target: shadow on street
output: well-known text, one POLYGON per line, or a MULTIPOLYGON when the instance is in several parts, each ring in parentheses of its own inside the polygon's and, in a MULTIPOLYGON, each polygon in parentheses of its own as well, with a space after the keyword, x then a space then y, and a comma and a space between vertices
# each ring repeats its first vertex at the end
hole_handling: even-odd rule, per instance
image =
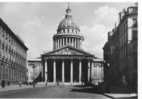
POLYGON ((71 91, 73 92, 77 92, 88 93, 98 93, 103 94, 103 90, 93 87, 89 86, 74 86, 71 91))

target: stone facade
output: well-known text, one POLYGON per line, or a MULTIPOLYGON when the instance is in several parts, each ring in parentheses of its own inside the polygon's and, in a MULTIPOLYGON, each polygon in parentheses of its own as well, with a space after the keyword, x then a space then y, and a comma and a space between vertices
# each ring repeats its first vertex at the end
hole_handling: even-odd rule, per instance
POLYGON ((136 90, 137 86, 137 48, 138 48, 137 43, 138 34, 137 27, 137 5, 129 7, 125 10, 125 9, 121 12, 119 14, 120 19, 119 22, 118 26, 115 27, 112 31, 108 33, 108 40, 104 46, 104 58, 106 62, 105 71, 105 76, 106 76, 105 80, 111 85, 115 84, 118 85, 122 85, 125 87, 126 87, 131 90, 136 90), (110 75, 112 79, 110 79, 109 81, 110 75), (114 76, 111 76, 112 75, 114 76))
POLYGON ((41 59, 29 59, 28 62, 28 82, 32 82, 34 80, 39 79, 36 81, 42 81, 43 77, 43 67, 41 63, 41 59))
POLYGON ((15 34, 11 31, 11 30, 5 23, 1 18, 0 20, 0 81, 3 81, 13 83, 21 81, 22 82, 26 81, 27 79, 26 72, 27 74, 26 64, 27 66, 26 62, 27 58, 27 50, 28 50, 26 46, 24 44, 22 40, 15 34))

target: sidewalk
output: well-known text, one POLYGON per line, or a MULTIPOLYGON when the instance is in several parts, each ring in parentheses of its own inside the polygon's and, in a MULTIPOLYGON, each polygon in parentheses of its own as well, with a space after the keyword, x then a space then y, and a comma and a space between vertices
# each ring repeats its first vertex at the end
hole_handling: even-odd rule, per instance
POLYGON ((32 86, 28 85, 30 86, 22 85, 21 87, 18 85, 12 85, 8 86, 4 87, 6 88, 1 88, 0 86, 0 92, 5 91, 14 90, 27 88, 32 88, 32 86))
MULTIPOLYGON (((33 86, 31 85, 26 86, 28 85, 22 85, 21 87, 18 85, 11 85, 9 86, 4 87, 6 88, 1 88, 0 86, 0 92, 4 91, 15 90, 29 88, 33 88, 33 86)), ((45 87, 45 84, 43 83, 40 83, 36 84, 36 87, 45 87)))
POLYGON ((104 95, 109 97, 113 99, 137 99, 137 94, 136 93, 126 94, 112 93, 105 93, 104 95))

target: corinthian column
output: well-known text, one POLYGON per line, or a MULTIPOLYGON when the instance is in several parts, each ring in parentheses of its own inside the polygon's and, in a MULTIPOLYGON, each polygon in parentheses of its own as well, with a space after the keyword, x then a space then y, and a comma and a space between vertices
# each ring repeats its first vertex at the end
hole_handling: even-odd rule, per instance
POLYGON ((73 38, 73 43, 75 48, 75 38, 73 38))
POLYGON ((65 77, 64 72, 64 59, 62 62, 62 81, 64 84, 64 75, 65 77))
POLYGON ((64 45, 65 39, 63 37, 63 47, 64 45))
POLYGON ((61 40, 62 42, 61 43, 61 47, 63 47, 63 37, 61 40))
POLYGON ((57 48, 59 48, 59 39, 57 39, 57 48))
POLYGON ((47 80, 47 60, 45 60, 45 83, 47 80))
POLYGON ((59 39, 59 49, 61 46, 61 39, 59 39))
POLYGON ((71 38, 69 38, 69 44, 71 47, 71 38))
POLYGON ((71 83, 72 85, 73 81, 73 62, 72 60, 70 64, 71 68, 70 75, 71 83))
POLYGON ((65 36, 65 47, 67 44, 67 38, 65 36))
POLYGON ((54 74, 54 81, 52 82, 56 83, 56 61, 54 60, 53 64, 54 68, 53 66, 54 69, 53 74, 54 72, 53 76, 54 74))
POLYGON ((75 49, 76 47, 76 37, 75 39, 75 49))
POLYGON ((80 59, 79 64, 79 83, 81 83, 82 70, 82 63, 80 59))
POLYGON ((90 79, 90 62, 88 62, 88 82, 90 79))
POLYGON ((77 46, 79 49, 79 38, 77 42, 77 46))

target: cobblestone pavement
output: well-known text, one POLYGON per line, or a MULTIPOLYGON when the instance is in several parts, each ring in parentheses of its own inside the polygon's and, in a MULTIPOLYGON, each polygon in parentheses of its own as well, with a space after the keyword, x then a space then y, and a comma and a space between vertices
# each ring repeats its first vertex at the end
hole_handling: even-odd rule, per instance
POLYGON ((108 97, 101 94, 95 93, 86 88, 70 87, 59 86, 53 87, 55 86, 49 86, 47 87, 41 87, 31 88, 33 87, 18 89, 13 90, 1 91, 0 94, 0 98, 91 98, 95 99, 93 98, 98 99, 112 99, 108 97))
POLYGON ((135 94, 117 94, 119 93, 115 94, 111 93, 100 94, 93 88, 85 87, 87 88, 83 87, 79 87, 63 86, 51 86, 51 85, 47 87, 46 88, 44 83, 40 84, 37 84, 35 89, 34 87, 33 89, 33 86, 24 86, 24 85, 20 87, 17 85, 8 86, 4 88, 0 88, 0 98, 87 98, 104 99, 137 99, 137 95, 135 94))

